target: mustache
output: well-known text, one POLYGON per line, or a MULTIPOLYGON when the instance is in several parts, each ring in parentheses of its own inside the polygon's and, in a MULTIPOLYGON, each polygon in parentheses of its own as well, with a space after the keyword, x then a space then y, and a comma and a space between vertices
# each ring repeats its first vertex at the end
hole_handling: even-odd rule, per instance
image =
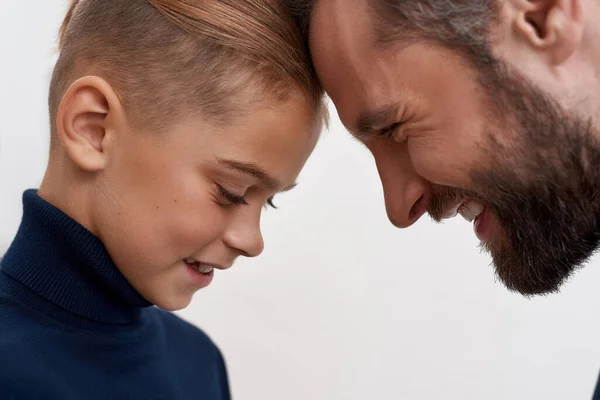
POLYGON ((432 194, 430 202, 428 206, 427 211, 430 216, 435 222, 439 223, 442 221, 444 212, 447 208, 456 203, 462 201, 469 199, 481 201, 481 197, 469 190, 439 185, 432 185, 432 194))

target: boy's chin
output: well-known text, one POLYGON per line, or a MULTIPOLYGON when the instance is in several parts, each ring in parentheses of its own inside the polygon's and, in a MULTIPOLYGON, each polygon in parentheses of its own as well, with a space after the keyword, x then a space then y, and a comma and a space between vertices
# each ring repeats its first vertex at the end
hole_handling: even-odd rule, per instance
POLYGON ((187 307, 192 301, 193 293, 191 294, 172 295, 170 296, 160 295, 153 299, 148 299, 150 302, 159 308, 166 311, 172 312, 181 310, 187 307))

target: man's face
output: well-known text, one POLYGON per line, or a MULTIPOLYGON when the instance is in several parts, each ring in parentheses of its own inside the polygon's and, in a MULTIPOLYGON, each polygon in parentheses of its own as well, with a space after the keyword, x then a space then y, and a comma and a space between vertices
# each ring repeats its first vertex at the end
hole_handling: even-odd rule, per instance
POLYGON ((507 64, 499 61, 485 71, 477 70, 459 54, 428 42, 416 42, 408 46, 378 45, 370 26, 374 22, 364 0, 353 0, 351 5, 346 1, 319 2, 312 21, 311 48, 318 73, 345 126, 364 143, 374 156, 384 190, 386 209, 391 222, 398 227, 409 227, 427 211, 436 222, 460 214, 474 224, 475 233, 492 256, 497 275, 509 289, 529 295, 555 291, 597 248, 600 236, 600 207, 597 200, 597 191, 600 187, 600 148, 589 120, 565 110, 547 94, 507 64))

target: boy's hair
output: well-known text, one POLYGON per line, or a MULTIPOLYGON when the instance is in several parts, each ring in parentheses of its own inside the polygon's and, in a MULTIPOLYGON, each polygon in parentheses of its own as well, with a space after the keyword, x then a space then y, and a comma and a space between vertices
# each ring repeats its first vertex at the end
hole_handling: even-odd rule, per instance
POLYGON ((248 89, 269 100, 282 102, 293 89, 301 90, 317 112, 323 112, 323 92, 310 61, 308 50, 289 15, 285 12, 277 0, 73 0, 60 31, 60 52, 51 81, 49 99, 50 116, 54 132, 56 113, 62 97, 72 82, 80 76, 92 74, 104 78, 115 88, 134 124, 140 127, 160 129, 179 116, 192 112, 221 121, 240 111, 234 95, 248 89))

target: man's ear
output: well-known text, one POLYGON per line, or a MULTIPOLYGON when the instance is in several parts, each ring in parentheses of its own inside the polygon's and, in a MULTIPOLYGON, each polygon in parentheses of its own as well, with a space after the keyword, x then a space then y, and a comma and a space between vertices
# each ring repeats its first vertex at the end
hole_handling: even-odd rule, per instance
POLYGON ((122 106, 118 97, 110 85, 104 79, 94 76, 86 76, 75 81, 69 88, 64 95, 57 111, 56 126, 57 135, 73 162, 81 169, 88 172, 96 172, 101 170, 105 167, 107 159, 106 149, 110 136, 111 129, 109 115, 122 116, 122 106))
POLYGON ((512 25, 512 33, 518 37, 520 43, 525 42, 530 48, 544 56, 551 65, 560 65, 570 58, 581 44, 584 26, 584 20, 581 0, 509 0, 504 4, 507 8, 509 21, 512 25))

